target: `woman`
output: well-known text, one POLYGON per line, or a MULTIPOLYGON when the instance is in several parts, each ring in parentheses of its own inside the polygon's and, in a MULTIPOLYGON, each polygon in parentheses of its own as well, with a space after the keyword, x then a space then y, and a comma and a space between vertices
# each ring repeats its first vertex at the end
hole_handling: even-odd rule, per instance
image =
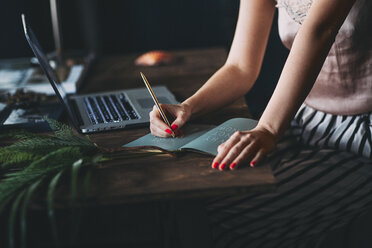
MULTIPOLYGON (((224 66, 220 69, 192 96, 179 105, 163 105, 168 112, 176 117, 171 127, 176 132, 193 116, 215 110, 237 99, 249 91, 259 74, 276 6, 279 7, 279 31, 283 42, 290 51, 276 88, 256 128, 249 131, 237 132, 218 148, 218 153, 211 166, 220 170, 235 169, 246 164, 255 166, 270 153, 274 173, 278 181, 278 191, 274 194, 231 197, 211 201, 209 207, 217 246, 246 247, 264 246, 275 247, 301 244, 300 240, 315 241, 322 231, 342 226, 362 211, 341 211, 337 206, 344 204, 348 208, 357 204, 358 208, 367 208, 371 199, 355 200, 352 192, 364 195, 372 189, 366 184, 354 185, 371 176, 372 140, 372 33, 369 29, 372 25, 372 2, 367 0, 283 0, 276 2, 272 0, 241 0, 238 22, 230 53, 224 66), (299 140, 303 146, 295 143, 292 138, 299 140), (341 153, 341 149, 352 153, 341 153), (313 146, 312 150, 308 148, 307 144, 313 146)), ((155 108, 150 114, 151 131, 154 136, 170 137, 171 132, 155 108)))

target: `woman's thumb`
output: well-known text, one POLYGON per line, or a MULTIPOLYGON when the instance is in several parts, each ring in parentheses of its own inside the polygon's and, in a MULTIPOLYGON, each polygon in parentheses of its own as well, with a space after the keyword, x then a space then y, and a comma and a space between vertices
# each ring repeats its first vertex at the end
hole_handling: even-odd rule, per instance
POLYGON ((184 124, 185 124, 186 120, 184 113, 181 112, 171 124, 171 127, 173 131, 179 130, 184 124))

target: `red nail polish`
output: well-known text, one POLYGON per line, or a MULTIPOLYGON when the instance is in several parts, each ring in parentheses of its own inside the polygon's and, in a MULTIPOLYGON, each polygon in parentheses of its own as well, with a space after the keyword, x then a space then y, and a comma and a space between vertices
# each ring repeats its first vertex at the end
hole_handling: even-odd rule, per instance
POLYGON ((171 126, 172 130, 176 130, 178 127, 178 125, 174 124, 171 126))
POLYGON ((172 131, 170 129, 166 129, 165 132, 169 133, 167 134, 172 134, 172 131))
POLYGON ((217 168, 219 163, 218 162, 214 162, 212 166, 213 169, 216 169, 217 168))
POLYGON ((234 169, 236 167, 237 163, 235 162, 234 162, 230 165, 230 169, 234 169))
POLYGON ((224 163, 220 166, 220 170, 224 170, 226 166, 226 163, 224 163))
POLYGON ((256 161, 251 161, 250 165, 252 166, 250 167, 255 167, 256 163, 256 161))

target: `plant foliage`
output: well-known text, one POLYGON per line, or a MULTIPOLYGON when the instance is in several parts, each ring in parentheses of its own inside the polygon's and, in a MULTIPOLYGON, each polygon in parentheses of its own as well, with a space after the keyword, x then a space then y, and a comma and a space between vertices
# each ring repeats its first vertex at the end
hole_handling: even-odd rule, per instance
MULTIPOLYGON (((15 139, 14 143, 8 146, 0 147, 0 214, 9 208, 9 221, 8 225, 9 243, 9 248, 15 247, 15 228, 17 219, 20 219, 20 246, 25 248, 27 207, 34 192, 42 185, 47 186, 47 203, 48 215, 51 224, 54 240, 58 243, 58 238, 53 203, 54 193, 60 178, 63 174, 70 175, 71 187, 71 200, 70 204, 73 208, 77 199, 77 193, 78 177, 80 169, 84 167, 90 169, 96 164, 103 161, 141 156, 139 153, 126 152, 119 149, 118 152, 114 152, 99 148, 87 138, 78 134, 68 126, 51 119, 46 119, 53 131, 53 134, 47 135, 40 135, 24 131, 16 130, 0 135, 0 138, 15 139)), ((84 195, 86 196, 89 185, 89 180, 90 174, 87 174, 84 184, 84 195)), ((143 153, 143 155, 151 155, 155 153, 143 153)))

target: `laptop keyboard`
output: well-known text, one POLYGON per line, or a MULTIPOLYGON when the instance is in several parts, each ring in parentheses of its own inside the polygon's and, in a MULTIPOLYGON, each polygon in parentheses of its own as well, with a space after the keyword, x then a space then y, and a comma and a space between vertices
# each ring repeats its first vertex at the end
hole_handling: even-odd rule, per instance
POLYGON ((128 114, 129 114, 130 119, 138 119, 138 116, 133 108, 129 102, 124 95, 125 94, 121 94, 120 93, 119 98, 124 108, 125 109, 126 109, 128 114))
POLYGON ((84 98, 87 113, 92 123, 95 124, 117 122, 125 120, 131 120, 139 118, 137 114, 128 100, 123 93, 119 95, 112 95, 98 96, 88 97, 84 98))
POLYGON ((128 115, 122 106, 119 102, 119 100, 113 95, 110 96, 115 106, 118 111, 119 114, 123 120, 129 120, 129 116, 128 115))

